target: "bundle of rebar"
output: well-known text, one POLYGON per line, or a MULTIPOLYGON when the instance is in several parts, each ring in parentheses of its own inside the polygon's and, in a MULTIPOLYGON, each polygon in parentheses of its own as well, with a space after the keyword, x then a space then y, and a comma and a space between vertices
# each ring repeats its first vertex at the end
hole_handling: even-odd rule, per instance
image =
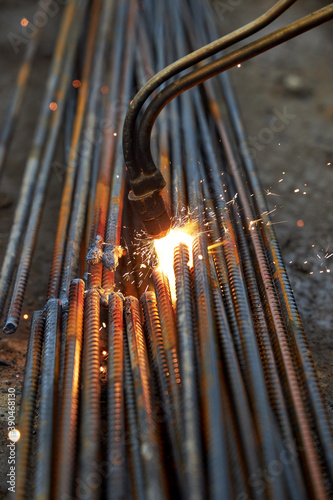
POLYGON ((172 100, 158 117, 151 140, 152 152, 168 185, 163 197, 176 231, 190 236, 168 248, 169 240, 161 241, 174 269, 167 273, 156 243, 145 235, 127 199, 129 189, 122 149, 122 130, 126 111, 137 90, 166 65, 218 37, 208 1, 137 0, 70 0, 66 5, 10 236, 0 278, 0 308, 2 313, 13 280, 4 331, 13 334, 19 322, 59 130, 65 124, 66 145, 64 159, 66 170, 45 309, 34 313, 31 324, 19 423, 16 499, 135 499, 139 500, 182 499, 329 499, 333 492, 333 439, 311 356, 255 166, 243 147, 245 133, 229 77, 225 72, 172 100), (72 93, 73 67, 76 71, 77 91, 72 93), (108 85, 100 89, 107 76, 108 85))

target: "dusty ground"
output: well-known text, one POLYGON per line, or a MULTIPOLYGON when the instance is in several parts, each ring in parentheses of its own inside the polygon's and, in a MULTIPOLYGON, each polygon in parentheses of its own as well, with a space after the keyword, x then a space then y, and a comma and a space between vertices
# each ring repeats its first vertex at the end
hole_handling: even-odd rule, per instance
MULTIPOLYGON (((256 140, 255 153, 263 186, 269 194, 268 199, 271 208, 277 208, 273 218, 283 254, 306 331, 327 405, 333 418, 333 339, 331 335, 333 323, 332 297, 333 257, 333 244, 331 230, 333 223, 332 197, 333 169, 333 93, 332 89, 333 73, 333 24, 330 23, 231 71, 247 130, 249 143, 256 140), (280 132, 268 136, 264 129, 270 128, 272 116, 285 111, 289 114, 288 122, 280 132), (296 225, 298 221, 303 221, 303 226, 296 225)), ((0 359, 8 364, 1 364, 0 418, 1 426, 0 471, 5 471, 6 454, 7 390, 12 386, 20 396, 28 330, 32 312, 44 306, 50 259, 54 241, 61 184, 55 172, 52 172, 44 214, 23 311, 27 316, 13 337, 0 336, 0 359)), ((28 155, 51 55, 52 46, 60 18, 59 14, 48 21, 34 67, 22 114, 8 160, 7 171, 0 188, 0 255, 2 259, 18 195, 25 160, 28 155)), ((24 50, 24 45, 16 55, 7 38, 8 32, 21 33, 20 20, 24 17, 31 18, 38 9, 38 2, 31 0, 0 0, 0 127, 3 122, 24 50)), ((222 30, 229 31, 254 17, 274 3, 268 0, 226 1, 215 3, 222 30), (228 10, 221 10, 221 5, 228 5, 228 10)), ((320 0, 303 0, 290 9, 275 26, 291 21, 328 3, 320 0)), ((5 476, 1 474, 0 498, 5 498, 5 476)))

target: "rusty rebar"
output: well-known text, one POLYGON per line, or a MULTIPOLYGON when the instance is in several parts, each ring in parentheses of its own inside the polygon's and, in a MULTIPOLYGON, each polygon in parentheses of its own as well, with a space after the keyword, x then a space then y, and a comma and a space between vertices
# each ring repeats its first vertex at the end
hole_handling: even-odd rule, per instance
MULTIPOLYGON (((123 166, 123 161, 121 141, 118 141, 114 163, 112 179, 112 188, 110 194, 108 213, 106 222, 105 233, 105 243, 102 261, 105 269, 103 273, 103 288, 106 293, 111 292, 114 283, 110 280, 114 277, 112 272, 117 268, 119 258, 122 254, 120 247, 121 226, 125 188, 125 174, 123 166)), ((136 19, 137 7, 134 1, 130 0, 129 5, 127 32, 127 37, 128 41, 124 56, 126 63, 123 70, 125 72, 123 98, 122 104, 130 100, 132 81, 134 74, 134 50, 136 27, 136 19)), ((122 109, 119 125, 123 123, 125 113, 122 109)))
POLYGON ((68 288, 71 280, 76 274, 78 270, 80 253, 79 251, 84 227, 86 213, 88 189, 89 185, 92 162, 93 145, 95 141, 95 133, 97 124, 98 104, 100 97, 101 84, 104 72, 104 60, 107 47, 108 35, 108 29, 111 22, 114 9, 114 2, 108 1, 103 2, 98 32, 98 36, 95 47, 95 53, 92 71, 94 78, 92 79, 90 93, 83 132, 85 139, 81 144, 82 152, 80 166, 73 196, 72 206, 67 234, 67 238, 66 251, 63 258, 62 274, 60 284, 60 298, 63 302, 67 301, 68 288))
MULTIPOLYGON (((34 314, 29 344, 20 424, 21 440, 18 444, 17 498, 94 498, 149 500, 174 498, 196 500, 242 499, 271 500, 329 499, 332 489, 329 480, 331 441, 323 406, 313 407, 320 394, 281 258, 263 201, 254 166, 235 154, 234 139, 241 142, 243 132, 226 75, 172 102, 160 119, 153 136, 153 147, 169 186, 169 194, 176 225, 191 219, 196 225, 192 249, 181 243, 173 250, 176 298, 171 300, 168 277, 155 267, 153 241, 145 238, 134 218, 132 209, 125 204, 127 188, 120 141, 124 112, 134 89, 159 69, 214 36, 213 22, 207 2, 197 0, 182 2, 146 0, 144 8, 133 0, 99 0, 91 5, 90 29, 81 35, 85 58, 75 120, 65 127, 66 144, 71 146, 60 214, 48 297, 61 297, 62 305, 54 298, 48 301, 44 312, 34 314), (34 411, 38 413, 36 461, 29 459, 34 411), (225 93, 231 126, 216 103, 225 93), (95 145, 95 133, 104 117, 108 122, 95 145), (39 372, 41 389, 39 408, 36 399, 39 372), (35 466, 36 477, 28 481, 30 466, 35 466), (132 248, 140 237, 145 248, 132 248), (36 490, 31 494, 28 489, 32 481, 36 490), (194 266, 188 267, 192 252, 194 266), (87 290, 80 278, 84 273, 87 290)), ((47 130, 51 137, 60 114, 39 127, 39 146, 48 156, 47 130)), ((43 181, 30 188, 36 192, 35 208, 42 201, 48 166, 42 163, 43 181)), ((65 21, 76 31, 80 19, 72 1, 71 20, 65 21)), ((29 229, 22 254, 23 261, 32 248, 33 235, 29 229)), ((59 88, 61 72, 52 68, 54 82, 53 89, 59 88)), ((37 173, 42 150, 33 153, 37 173)), ((32 209, 29 227, 41 216, 32 209)), ((64 83, 72 73, 63 67, 64 83)), ((62 46, 70 47, 68 35, 62 46)))
POLYGON ((228 471, 228 461, 226 451, 226 437, 223 425, 223 408, 219 384, 220 372, 216 350, 217 341, 215 330, 215 320, 211 313, 212 309, 212 300, 210 288, 210 274, 208 266, 207 241, 205 235, 199 235, 193 241, 193 256, 198 333, 199 337, 202 373, 202 377, 200 385, 200 395, 202 400, 203 420, 205 431, 205 439, 207 454, 209 494, 211 499, 218 499, 223 495, 226 499, 231 497, 229 472, 228 471))
POLYGON ((99 468, 100 454, 100 396, 101 392, 100 373, 100 296, 97 290, 87 290, 84 301, 84 338, 82 372, 82 390, 81 399, 79 452, 78 469, 78 487, 82 487, 87 492, 88 498, 95 499, 99 497, 101 484, 103 477, 99 468))
POLYGON ((75 451, 77 442, 78 428, 79 392, 83 326, 83 311, 84 289, 84 281, 77 279, 72 281, 70 286, 69 303, 66 333, 65 356, 63 380, 63 386, 61 394, 59 421, 59 428, 56 447, 56 458, 54 488, 54 499, 60 499, 73 493, 73 478, 75 467, 75 451))
MULTIPOLYGON (((274 327, 277 333, 277 339, 286 339, 285 327, 280 314, 281 309, 277 301, 275 290, 269 282, 270 272, 260 239, 259 227, 255 224, 250 230, 247 229, 250 221, 259 218, 252 211, 253 196, 250 201, 246 196, 247 190, 240 175, 239 169, 234 156, 226 130, 223 124, 219 111, 214 104, 211 90, 209 96, 211 107, 215 109, 212 114, 215 120, 225 148, 226 155, 234 177, 238 194, 240 198, 245 215, 243 219, 243 224, 255 246, 256 257, 255 266, 259 264, 261 273, 258 277, 259 289, 262 294, 267 294, 268 298, 264 301, 265 306, 264 310, 267 318, 267 311, 271 311, 274 327), (261 280, 265 282, 265 286, 261 286, 261 280)), ((283 379, 287 373, 287 399, 295 410, 297 419, 302 430, 301 439, 306 442, 303 450, 307 460, 311 463, 307 477, 311 477, 312 487, 318 490, 316 495, 325 495, 321 467, 312 434, 309 429, 299 385, 289 349, 287 341, 282 346, 282 362, 284 366, 282 374, 283 379)), ((214 202, 219 214, 218 220, 222 220, 220 215, 225 208, 221 205, 221 195, 223 191, 217 168, 215 168, 215 174, 213 168, 213 184, 215 191, 214 202)), ((266 385, 276 393, 275 406, 281 418, 285 415, 285 406, 281 396, 277 396, 281 390, 280 386, 275 383, 276 371, 270 379, 273 385, 266 385)), ((263 326, 260 344, 262 348, 264 343, 267 355, 270 343, 266 333, 265 318, 261 318, 261 322, 263 326)), ((255 288, 250 287, 250 302, 255 299, 258 284, 255 288)), ((275 353, 278 357, 278 362, 282 363, 277 342, 273 340, 275 344, 275 353)), ((247 275, 250 271, 252 265, 243 258, 244 263, 247 267, 247 275)), ((285 418, 284 432, 290 435, 288 431, 288 425, 285 418)), ((273 371, 273 367, 271 363, 265 366, 273 371)), ((228 234, 234 233, 228 224, 228 234)), ((258 192, 253 199, 257 204, 258 192)), ((228 255, 232 256, 229 248, 228 255)), ((268 315, 268 321, 272 321, 268 315)), ((259 198, 263 198, 262 193, 259 198)))
POLYGON ((47 302, 46 309, 46 314, 43 351, 41 369, 41 382, 38 427, 38 437, 35 470, 34 490, 31 497, 35 499, 44 498, 50 498, 52 488, 55 459, 55 433, 58 405, 58 388, 59 366, 60 342, 61 314, 61 305, 58 299, 51 299, 47 302))
POLYGON ((126 433, 127 441, 126 446, 128 451, 130 475, 130 487, 128 488, 134 498, 141 500, 147 499, 145 493, 146 489, 144 474, 143 456, 142 458, 139 432, 139 428, 137 408, 134 385, 134 379, 131 367, 130 350, 128 339, 125 330, 124 337, 124 369, 126 416, 126 433))
POLYGON ((48 288, 48 298, 57 298, 59 291, 59 286, 62 263, 66 240, 66 234, 71 207, 76 173, 79 161, 79 148, 80 136, 83 125, 84 115, 88 101, 89 91, 89 82, 91 75, 91 69, 94 52, 93 51, 98 25, 98 20, 101 7, 101 1, 99 0, 94 4, 91 14, 91 18, 85 53, 85 57, 77 100, 75 118, 66 171, 65 182, 62 195, 61 204, 59 213, 58 224, 48 288))
POLYGON ((179 361, 178 344, 176 324, 169 284, 167 276, 161 270, 154 269, 152 273, 152 277, 155 289, 161 327, 161 330, 170 380, 171 397, 173 402, 173 410, 176 418, 178 435, 180 435, 179 423, 181 420, 181 381, 179 361))
POLYGON ((91 226, 90 240, 86 259, 90 269, 91 274, 89 279, 91 288, 102 287, 102 266, 100 262, 103 254, 105 228, 111 185, 111 178, 114 153, 116 149, 120 130, 118 123, 119 116, 118 101, 121 95, 123 73, 121 70, 124 63, 122 56, 123 54, 123 27, 127 9, 125 1, 118 8, 115 18, 115 55, 112 59, 110 81, 110 87, 108 91, 108 98, 106 118, 106 125, 103 131, 104 139, 101 160, 101 167, 96 188, 96 194, 94 208, 93 222, 91 226))
POLYGON ((49 136, 46 143, 42 158, 42 165, 37 180, 29 218, 25 235, 17 273, 6 319, 3 331, 8 334, 14 333, 18 325, 21 313, 33 254, 35 246, 42 213, 42 209, 45 197, 47 182, 51 168, 51 164, 54 152, 64 110, 75 54, 81 30, 83 26, 84 15, 88 0, 84 0, 71 31, 69 37, 66 56, 58 90, 57 107, 50 121, 50 127, 49 136))
MULTIPOLYGON (((243 222, 236 211, 237 201, 227 206, 223 201, 225 193, 231 198, 229 183, 223 186, 220 177, 220 169, 213 151, 212 139, 208 132, 208 127, 201 103, 195 94, 196 109, 202 131, 208 138, 203 145, 211 167, 209 173, 214 186, 212 195, 207 188, 207 183, 204 184, 206 211, 210 224, 210 230, 213 234, 212 241, 216 241, 216 247, 211 250, 215 256, 215 263, 221 274, 226 273, 219 252, 215 250, 219 248, 219 242, 216 219, 220 220, 229 219, 227 230, 235 233, 237 237, 237 244, 240 255, 240 260, 247 285, 249 301, 251 307, 254 327, 264 370, 266 384, 272 407, 280 425, 283 438, 287 443, 292 441, 292 431, 276 364, 271 343, 270 334, 264 313, 268 305, 262 304, 259 290, 260 284, 257 283, 249 253, 243 222), (214 204, 217 212, 215 215, 214 204), (226 188, 223 193, 222 187, 226 188)), ((292 463, 293 473, 299 484, 298 489, 302 489, 298 460, 292 463)), ((222 286, 224 295, 228 287, 228 283, 224 282, 222 286)), ((219 115, 219 111, 214 110, 215 117, 219 115)), ((218 309, 215 315, 219 316, 218 309)))
POLYGON ((201 432, 198 387, 198 374, 196 370, 196 359, 193 318, 193 302, 190 270, 188 266, 189 260, 189 251, 185 244, 181 244, 174 250, 174 268, 176 284, 176 294, 177 300, 176 304, 179 353, 179 364, 181 372, 182 388, 181 425, 183 440, 182 448, 184 457, 185 471, 187 483, 187 493, 192 500, 204 498, 204 473, 202 455, 202 436, 201 432))
POLYGON ((123 341, 124 331, 123 309, 124 305, 124 298, 119 294, 113 293, 109 297, 108 365, 108 444, 109 450, 107 454, 108 460, 111 470, 108 478, 107 489, 108 500, 121 500, 125 498, 127 489, 126 480, 126 451, 125 428, 124 376, 124 345, 123 341))
POLYGON ((17 473, 16 492, 16 496, 17 500, 24 500, 26 497, 28 474, 28 467, 31 460, 30 455, 32 451, 32 436, 35 407, 37 399, 38 383, 40 375, 40 371, 44 334, 44 329, 45 319, 43 311, 35 311, 32 318, 29 336, 29 341, 26 356, 24 379, 18 428, 20 429, 21 436, 18 445, 16 469, 17 473))
MULTIPOLYGON (((23 57, 23 61, 20 68, 17 78, 15 90, 7 112, 7 116, 0 135, 0 183, 1 183, 6 165, 7 157, 11 142, 24 100, 26 93, 31 71, 32 63, 38 47, 42 31, 42 28, 37 28, 30 39, 23 57)), ((43 4, 47 4, 47 0, 43 0, 43 4)))
POLYGON ((49 75, 46 85, 46 89, 32 145, 26 165, 24 174, 18 203, 16 208, 13 222, 3 262, 1 267, 0 284, 0 315, 1 317, 9 289, 19 245, 28 217, 30 206, 32 202, 35 185, 35 180, 37 176, 42 151, 49 125, 48 125, 51 114, 50 108, 50 104, 53 100, 54 96, 62 70, 62 65, 66 55, 65 51, 76 10, 78 0, 71 0, 68 4, 65 10, 56 45, 49 75))
POLYGON ((165 479, 163 464, 159 442, 159 436, 154 413, 155 411, 152 405, 152 393, 150 371, 148 360, 147 350, 141 323, 139 303, 137 299, 133 297, 127 297, 125 300, 125 309, 126 329, 129 347, 134 386, 137 404, 137 410, 139 430, 140 447, 144 469, 144 473, 146 485, 146 496, 147 500, 160 499, 168 498, 167 487, 165 479))
MULTIPOLYGON (((174 394, 172 390, 170 372, 168 365, 163 335, 156 297, 155 293, 148 291, 141 296, 140 301, 144 315, 144 324, 147 334, 147 341, 151 356, 152 369, 156 375, 158 388, 155 391, 155 406, 157 405, 160 410, 159 420, 163 423, 167 433, 171 450, 169 467, 176 478, 178 490, 182 491, 182 496, 186 495, 187 489, 186 481, 184 484, 183 464, 181 452, 181 441, 179 431, 181 431, 180 421, 178 424, 174 404, 174 394)), ((178 359, 177 367, 180 366, 178 359)), ((164 445, 165 449, 168 446, 164 445)))

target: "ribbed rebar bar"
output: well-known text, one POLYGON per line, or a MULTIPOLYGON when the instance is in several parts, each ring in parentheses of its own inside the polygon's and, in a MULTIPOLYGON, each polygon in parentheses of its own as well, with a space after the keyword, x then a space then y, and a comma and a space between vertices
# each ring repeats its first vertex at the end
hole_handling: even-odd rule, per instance
POLYGON ((17 445, 16 481, 16 500, 23 500, 26 498, 28 473, 28 467, 31 460, 30 456, 32 449, 32 440, 33 422, 39 381, 44 335, 44 329, 45 319, 43 311, 35 311, 32 318, 29 336, 29 341, 26 356, 26 360, 24 376, 24 384, 22 394, 19 422, 19 427, 21 435, 20 440, 17 445))
POLYGON ((87 198, 91 170, 93 147, 95 139, 96 124, 101 85, 104 69, 104 60, 107 47, 108 29, 111 22, 115 4, 114 0, 109 0, 103 3, 100 18, 97 41, 96 41, 94 61, 92 72, 94 76, 91 86, 88 107, 86 113, 84 132, 85 141, 81 144, 82 150, 82 159, 73 195, 71 215, 67 232, 67 241, 66 250, 63 260, 62 274, 60 284, 60 298, 63 302, 67 302, 67 296, 69 284, 78 271, 80 246, 86 214, 87 198))
POLYGON ((71 74, 80 33, 83 26, 84 13, 88 2, 87 0, 81 0, 81 7, 69 37, 66 56, 57 94, 57 108, 50 121, 50 127, 49 136, 47 140, 42 158, 42 164, 36 184, 31 210, 25 236, 14 286, 5 324, 3 329, 6 334, 14 333, 18 325, 21 313, 33 254, 37 238, 38 231, 41 218, 47 183, 51 168, 51 164, 64 111, 65 101, 70 81, 71 74))
POLYGON ((231 498, 227 455, 226 454, 226 438, 223 426, 223 410, 219 382, 220 375, 216 351, 215 321, 211 313, 212 307, 212 300, 210 288, 210 274, 208 268, 207 240, 204 235, 199 235, 194 239, 193 248, 193 255, 195 286, 197 317, 202 370, 201 391, 203 410, 203 424, 205 428, 205 436, 207 451, 209 495, 211 499, 226 498, 231 498))
MULTIPOLYGON (((284 365, 283 372, 287 374, 291 379, 288 393, 290 399, 290 386, 296 400, 292 400, 292 406, 296 411, 296 418, 300 418, 302 422, 303 434, 302 439, 308 441, 303 450, 311 463, 309 475, 312 476, 312 483, 314 488, 318 488, 317 494, 324 494, 323 478, 321 477, 320 466, 311 434, 311 429, 307 428, 304 405, 299 393, 297 378, 292 363, 292 358, 289 357, 289 361, 283 361, 284 365)), ((266 299, 266 307, 264 310, 267 314, 267 308, 270 307, 278 338, 282 335, 285 339, 285 328, 280 313, 280 307, 277 303, 276 298, 276 294, 270 280, 270 272, 266 263, 267 262, 260 239, 260 228, 255 224, 248 233, 255 246, 256 256, 256 265, 260 265, 260 272, 259 283, 262 278, 265 284, 259 288, 261 292, 268 295, 268 300, 266 299)), ((246 218, 242 220, 246 228, 251 221, 261 217, 254 215, 250 203, 257 203, 257 199, 263 200, 263 193, 256 192, 255 197, 250 200, 246 196, 246 189, 233 153, 230 144, 230 140, 223 124, 219 110, 215 106, 212 114, 215 120, 224 145, 228 161, 233 173, 237 191, 241 201, 246 218)), ((216 193, 214 201, 218 207, 221 203, 219 200, 222 192, 222 186, 216 193)), ((284 359, 288 358, 288 350, 287 343, 285 343, 282 355, 284 359)), ((234 108, 229 112, 234 114, 234 125, 240 126, 239 119, 237 123, 234 108)), ((215 190, 219 184, 218 175, 216 171, 214 185, 215 190)), ((227 82, 227 76, 221 76, 222 82, 227 82)), ((278 405, 281 417, 282 415, 282 404, 278 405)), ((252 301, 254 297, 254 292, 252 287, 251 297, 252 301)), ((266 337, 266 346, 268 349, 269 341, 266 337)), ((214 106, 214 101, 211 96, 211 106, 214 106)), ((261 337, 261 345, 265 337, 261 337)), ((278 386, 275 386, 275 391, 279 390, 278 386)), ((271 379, 274 384, 274 375, 271 379)), ((231 89, 229 84, 228 88, 230 93, 231 89)), ((267 225, 271 228, 271 223, 267 225)), ((252 194, 255 191, 251 189, 252 194)))
MULTIPOLYGON (((91 286, 96 288, 98 280, 94 275, 99 276, 103 268, 99 265, 103 252, 105 227, 111 186, 111 178, 114 154, 116 150, 118 141, 118 134, 120 131, 118 101, 121 100, 121 93, 123 92, 122 79, 123 77, 122 64, 124 64, 123 53, 123 37, 124 39, 123 26, 126 20, 127 6, 124 2, 119 5, 116 13, 114 22, 115 28, 114 42, 116 50, 112 56, 110 76, 110 87, 108 90, 108 97, 106 119, 105 118, 106 125, 103 131, 103 149, 101 159, 101 167, 96 188, 93 223, 91 227, 90 241, 86 259, 91 268, 91 286)), ((97 286, 101 286, 101 282, 97 286)))
POLYGON ((60 29, 49 75, 46 85, 46 89, 32 145, 26 165, 24 174, 18 203, 16 208, 13 222, 3 262, 1 267, 0 282, 0 316, 2 315, 13 272, 19 244, 28 218, 29 211, 33 196, 38 169, 42 152, 42 148, 47 134, 49 120, 51 115, 50 104, 53 100, 54 96, 62 70, 62 65, 66 55, 65 51, 74 17, 76 13, 76 8, 78 0, 71 0, 68 4, 64 13, 63 20, 60 29))
POLYGON ((65 249, 67 228, 69 220, 76 173, 80 156, 79 148, 80 136, 83 125, 84 116, 89 96, 89 82, 91 75, 91 69, 94 52, 93 51, 98 25, 98 20, 101 7, 101 1, 99 0, 95 3, 91 13, 91 18, 85 53, 85 57, 76 106, 75 118, 66 172, 65 182, 63 190, 59 214, 58 225, 53 255, 52 266, 49 280, 48 291, 48 298, 54 298, 58 296, 61 269, 62 265, 63 255, 65 249))
MULTIPOLYGON (((181 401, 181 380, 179 363, 178 344, 176 325, 168 279, 166 275, 161 271, 155 268, 152 273, 152 277, 155 289, 160 321, 162 335, 170 379, 171 397, 173 401, 173 407, 177 422, 181 421, 180 415, 181 401)), ((178 428, 178 435, 180 430, 179 428, 178 428)))
POLYGON ((200 416, 197 387, 198 389, 198 382, 196 370, 195 350, 193 334, 193 307, 190 270, 188 266, 189 260, 189 251, 186 245, 181 244, 174 250, 174 268, 176 283, 176 289, 177 303, 176 307, 177 315, 177 329, 179 341, 179 364, 181 372, 182 386, 182 404, 181 408, 182 420, 181 418, 183 441, 183 449, 185 468, 187 483, 187 493, 190 499, 199 500, 204 498, 204 481, 202 451, 202 440, 199 414, 200 416))
MULTIPOLYGON (((0 183, 1 183, 5 168, 9 148, 21 110, 27 90, 27 86, 30 76, 32 63, 38 47, 42 30, 37 28, 28 43, 17 78, 15 90, 8 110, 6 119, 0 135, 0 183)), ((48 0, 43 0, 42 4, 46 6, 48 0)))
MULTIPOLYGON (((95 2, 72 0, 66 10, 44 100, 55 100, 55 90, 62 89, 52 119, 43 104, 25 174, 23 201, 19 203, 15 217, 25 209, 28 216, 12 232, 0 282, 0 308, 21 237, 30 212, 8 323, 8 331, 17 324, 40 217, 50 164, 60 125, 64 122, 67 173, 63 191, 46 308, 33 316, 26 364, 17 459, 17 499, 107 498, 111 500, 187 500, 253 499, 258 500, 327 500, 332 494, 330 475, 333 447, 317 381, 299 317, 254 167, 239 146, 245 137, 227 74, 174 100, 160 117, 152 138, 152 149, 170 189, 163 202, 170 203, 178 236, 187 221, 186 236, 192 235, 192 249, 182 242, 173 247, 171 232, 164 244, 173 259, 174 275, 166 273, 163 258, 141 229, 133 207, 126 203, 129 188, 124 167, 121 136, 125 110, 135 91, 163 67, 216 37, 210 5, 204 0, 145 0, 144 5, 133 0, 99 0, 95 2), (75 85, 81 88, 66 99, 76 55, 75 85), (37 417, 37 446, 33 450, 33 417, 37 417), (171 298, 169 285, 175 278, 176 296, 171 298), (223 97, 230 117, 218 106, 223 97)), ((274 6, 265 22, 250 24, 256 31, 295 0, 282 0, 274 6)), ((134 133, 131 146, 136 150, 143 138, 134 133)), ((223 40, 248 34, 248 26, 223 40)))
POLYGON ((160 418, 165 424, 170 442, 171 448, 171 460, 175 462, 169 465, 176 475, 178 488, 182 490, 183 496, 187 494, 187 487, 185 482, 184 484, 183 467, 180 443, 180 436, 176 431, 181 430, 180 425, 176 425, 175 412, 173 404, 173 393, 171 388, 170 373, 167 361, 167 356, 164 345, 163 336, 157 303, 156 293, 148 291, 141 296, 140 301, 144 315, 144 325, 146 329, 148 342, 152 357, 152 367, 157 376, 157 384, 160 388, 156 390, 158 400, 155 396, 155 403, 160 409, 160 418))
POLYGON ((146 496, 147 500, 152 500, 157 498, 162 499, 168 498, 167 488, 162 463, 161 451, 159 444, 159 436, 154 414, 155 410, 152 406, 152 400, 150 372, 146 347, 141 323, 139 303, 137 299, 133 297, 127 297, 125 300, 125 309, 126 329, 129 347, 135 394, 137 402, 138 422, 140 434, 140 449, 144 466, 146 485, 146 496))
POLYGON ((58 403, 58 387, 59 365, 60 341, 61 315, 61 305, 58 299, 51 299, 47 302, 45 323, 44 342, 41 369, 41 382, 38 427, 38 437, 35 470, 34 490, 31 495, 32 499, 50 498, 51 494, 54 476, 55 452, 55 433, 58 403))
POLYGON ((130 349, 126 331, 124 332, 124 368, 126 415, 126 428, 127 446, 129 459, 131 484, 129 489, 133 497, 139 500, 146 500, 146 484, 144 474, 143 458, 141 452, 141 446, 139 434, 138 412, 134 385, 134 378, 131 367, 130 349))
POLYGON ((108 455, 108 460, 111 470, 108 480, 107 487, 107 495, 109 500, 121 500, 125 498, 127 489, 126 482, 126 461, 125 418, 124 385, 124 324, 123 315, 124 299, 120 294, 113 293, 109 297, 108 365, 108 455))
POLYGON ((75 453, 77 442, 78 428, 79 392, 83 326, 84 281, 77 279, 72 281, 70 286, 69 303, 66 334, 65 356, 63 380, 63 386, 61 396, 61 402, 59 418, 59 428, 57 442, 54 490, 53 494, 55 499, 61 499, 65 496, 70 496, 73 492, 73 478, 75 467, 75 453))
POLYGON ((94 499, 99 498, 103 475, 99 467, 100 453, 100 395, 101 391, 100 376, 100 296, 97 290, 87 290, 84 301, 84 337, 82 371, 82 386, 80 420, 79 456, 78 465, 78 486, 88 492, 89 498, 94 499))
MULTIPOLYGON (((118 141, 115 157, 112 180, 112 188, 110 193, 109 206, 105 230, 105 243, 102 261, 104 266, 102 286, 105 292, 108 293, 112 290, 114 284, 113 280, 114 276, 113 273, 118 265, 118 261, 122 253, 120 246, 121 227, 125 189, 125 176, 121 141, 118 141)), ((132 81, 134 74, 134 50, 136 27, 136 18, 137 6, 133 0, 129 0, 127 35, 128 42, 126 46, 124 57, 126 64, 123 69, 125 75, 124 82, 123 100, 121 104, 127 103, 130 99, 132 81)), ((120 127, 123 122, 125 113, 122 109, 119 123, 120 127)))

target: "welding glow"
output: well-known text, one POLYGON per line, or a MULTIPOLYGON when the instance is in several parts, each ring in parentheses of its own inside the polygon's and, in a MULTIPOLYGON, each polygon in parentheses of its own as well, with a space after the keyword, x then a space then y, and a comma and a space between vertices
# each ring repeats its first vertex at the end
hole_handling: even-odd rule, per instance
POLYGON ((191 268, 193 264, 192 259, 192 247, 194 228, 193 224, 190 223, 185 226, 178 228, 172 229, 166 237, 154 241, 155 249, 158 259, 158 269, 162 271, 167 276, 169 281, 172 298, 174 300, 176 299, 175 284, 175 278, 173 266, 174 254, 175 248, 181 243, 186 244, 189 250, 190 260, 188 264, 191 268))

